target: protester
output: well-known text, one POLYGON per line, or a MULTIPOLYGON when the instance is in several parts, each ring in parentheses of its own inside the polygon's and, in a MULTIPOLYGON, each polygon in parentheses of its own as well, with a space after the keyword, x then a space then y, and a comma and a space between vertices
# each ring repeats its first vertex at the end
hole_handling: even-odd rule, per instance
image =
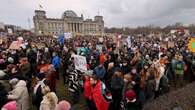
POLYGON ((32 103, 36 106, 37 109, 41 108, 40 107, 41 102, 43 99, 43 95, 44 95, 42 91, 43 91, 43 86, 44 88, 47 84, 46 80, 45 75, 44 73, 41 73, 37 74, 37 83, 34 88, 33 91, 32 103))
POLYGON ((0 110, 17 110, 16 107, 16 101, 11 101, 7 103, 2 107, 2 109, 0 110))
POLYGON ((11 86, 12 84, 13 90, 9 92, 8 99, 13 100, 17 101, 16 102, 16 104, 17 110, 29 110, 30 106, 29 101, 29 96, 28 91, 26 86, 26 82, 22 80, 19 80, 15 78, 11 80, 10 81, 11 86))
POLYGON ((68 101, 64 100, 63 100, 59 102, 56 107, 55 110, 71 110, 71 105, 68 101))
POLYGON ((43 88, 43 92, 44 96, 43 95, 43 100, 41 101, 40 110, 55 110, 56 107, 58 102, 58 99, 55 93, 54 92, 50 92, 50 90, 48 86, 44 86, 43 88))
MULTIPOLYGON (((91 96, 86 96, 90 98, 91 97, 91 100, 88 101, 91 101, 90 104, 90 106, 94 106, 89 109, 91 110, 93 108, 95 110, 107 110, 109 109, 111 97, 110 98, 111 94, 106 90, 106 87, 104 83, 100 81, 100 79, 96 76, 92 76, 94 77, 90 77, 90 81, 89 81, 85 83, 90 83, 90 86, 85 87, 86 90, 85 91, 91 90, 90 91, 91 93, 90 94, 91 96), (93 104, 94 103, 96 104, 93 104)), ((87 85, 89 84, 84 84, 87 85)))
POLYGON ((5 105, 8 101, 7 95, 8 93, 6 90, 4 85, 0 82, 0 108, 4 107, 2 106, 5 105))
POLYGON ((124 34, 122 36, 119 43, 115 41, 115 37, 107 36, 102 37, 103 41, 99 42, 99 37, 93 36, 75 36, 69 39, 65 39, 63 44, 59 43, 57 39, 47 36, 40 36, 24 37, 22 42, 25 42, 22 46, 17 49, 9 48, 9 45, 18 38, 14 35, 7 35, 7 40, 5 44, 0 46, 0 79, 10 81, 13 86, 13 91, 6 97, 3 95, 7 93, 2 85, 0 92, 1 107, 9 101, 9 99, 17 101, 16 102, 17 107, 21 106, 28 110, 31 106, 26 107, 27 103, 33 102, 33 108, 46 110, 53 109, 62 110, 71 109, 70 104, 63 101, 58 103, 56 94, 60 96, 68 91, 68 96, 69 100, 73 106, 83 100, 80 96, 84 95, 89 110, 121 110, 142 109, 143 105, 154 100, 160 96, 172 90, 178 89, 186 84, 195 80, 195 54, 187 50, 187 42, 191 37, 188 35, 175 34, 176 38, 175 39, 171 33, 167 34, 163 32, 160 34, 147 34, 143 32, 145 34, 134 34, 131 38, 131 43, 126 42, 127 38, 124 34), (62 93, 59 93, 58 85, 61 85, 61 80, 57 81, 56 79, 60 79, 62 73, 63 79, 63 87, 66 90, 62 93), (87 59, 82 62, 80 58, 76 64, 75 55, 79 55, 87 59), (88 71, 84 71, 77 68, 77 67, 82 65, 88 71), (24 91, 24 95, 20 96, 18 91, 24 91), (46 85, 48 89, 46 93, 43 92, 46 85), (32 94, 32 98, 29 98, 28 93, 32 94), (86 61, 86 65, 82 63, 86 61), (87 74, 90 71, 94 72, 87 74), (32 86, 33 91, 30 91, 32 86), (26 88, 29 90, 26 93, 26 88), (27 101, 27 98, 32 99, 27 101))

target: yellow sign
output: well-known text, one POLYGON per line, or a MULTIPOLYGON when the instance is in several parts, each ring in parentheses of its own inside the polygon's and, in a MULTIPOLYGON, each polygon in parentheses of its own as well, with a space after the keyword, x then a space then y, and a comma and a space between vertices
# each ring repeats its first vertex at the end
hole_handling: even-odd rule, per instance
POLYGON ((195 52, 195 38, 191 38, 188 44, 188 48, 191 52, 195 52))

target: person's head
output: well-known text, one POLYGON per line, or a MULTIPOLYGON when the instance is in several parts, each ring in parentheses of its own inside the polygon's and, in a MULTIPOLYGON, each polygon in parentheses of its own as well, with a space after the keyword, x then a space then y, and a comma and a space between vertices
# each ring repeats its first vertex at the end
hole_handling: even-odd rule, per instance
POLYGON ((129 102, 133 103, 136 102, 136 93, 132 90, 128 90, 125 94, 127 102, 129 103, 129 102))
POLYGON ((11 57, 9 57, 7 61, 12 64, 14 63, 14 59, 11 57))
POLYGON ((131 71, 132 74, 136 74, 137 72, 136 68, 133 68, 131 71))
POLYGON ((42 80, 46 77, 45 74, 46 73, 38 73, 36 77, 37 77, 37 80, 41 81, 42 80))
POLYGON ((116 69, 114 73, 114 76, 121 77, 123 76, 123 74, 121 70, 120 69, 116 69))
POLYGON ((94 75, 90 77, 90 83, 92 86, 96 85, 99 79, 98 78, 96 75, 94 75))
POLYGON ((71 109, 71 105, 68 101, 64 100, 63 100, 59 102, 56 107, 56 110, 70 110, 71 109))
POLYGON ((131 77, 130 73, 126 74, 124 76, 124 82, 131 82, 132 80, 132 75, 131 77))
POLYGON ((10 85, 14 88, 19 81, 19 79, 15 78, 14 78, 9 81, 10 85))
POLYGON ((53 92, 48 92, 46 95, 46 96, 48 100, 52 106, 56 107, 57 103, 58 103, 58 99, 55 93, 53 92))

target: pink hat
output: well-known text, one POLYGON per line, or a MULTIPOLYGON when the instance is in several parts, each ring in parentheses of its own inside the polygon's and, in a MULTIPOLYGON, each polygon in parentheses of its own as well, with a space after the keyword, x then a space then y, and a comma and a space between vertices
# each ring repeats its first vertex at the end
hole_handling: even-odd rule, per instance
POLYGON ((2 110, 16 110, 16 101, 11 101, 9 102, 3 106, 2 110))
POLYGON ((57 103, 56 110, 70 110, 71 108, 71 107, 70 103, 64 100, 62 101, 60 101, 58 105, 57 103))

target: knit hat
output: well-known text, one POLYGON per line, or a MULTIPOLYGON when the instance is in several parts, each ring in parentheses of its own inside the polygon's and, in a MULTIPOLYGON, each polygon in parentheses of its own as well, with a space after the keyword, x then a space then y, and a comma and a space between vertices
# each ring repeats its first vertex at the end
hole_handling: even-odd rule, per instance
POLYGON ((59 105, 58 103, 55 110, 70 110, 71 107, 70 103, 65 100, 61 101, 60 100, 59 105))
POLYGON ((10 80, 9 83, 14 86, 15 85, 20 81, 16 78, 14 78, 10 80))
POLYGON ((0 70, 0 78, 5 76, 6 74, 4 71, 0 70))
POLYGON ((11 57, 9 57, 8 60, 9 63, 14 63, 14 59, 11 57))
POLYGON ((2 107, 2 110, 16 110, 16 101, 13 101, 9 102, 2 107))
POLYGON ((136 100, 136 95, 134 91, 133 90, 129 90, 125 93, 126 99, 130 102, 135 102, 136 100))

